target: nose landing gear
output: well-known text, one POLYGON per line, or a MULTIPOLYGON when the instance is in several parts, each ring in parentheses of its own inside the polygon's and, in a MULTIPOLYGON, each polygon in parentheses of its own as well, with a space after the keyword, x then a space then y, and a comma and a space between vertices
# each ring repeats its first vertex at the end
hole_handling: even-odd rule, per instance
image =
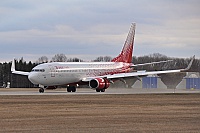
POLYGON ((39 93, 44 93, 44 88, 40 88, 39 91, 39 93))

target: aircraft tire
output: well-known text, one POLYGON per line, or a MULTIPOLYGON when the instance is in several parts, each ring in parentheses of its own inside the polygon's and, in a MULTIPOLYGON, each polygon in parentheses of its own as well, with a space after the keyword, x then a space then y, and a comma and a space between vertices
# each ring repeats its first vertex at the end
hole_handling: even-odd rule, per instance
POLYGON ((105 89, 102 89, 99 91, 104 92, 105 92, 105 89))
POLYGON ((39 93, 44 93, 44 89, 42 88, 40 88, 39 91, 39 93))
POLYGON ((67 92, 71 92, 72 91, 70 86, 68 87, 67 88, 67 92))
POLYGON ((96 89, 96 92, 100 92, 100 89, 96 89))
POLYGON ((76 87, 75 86, 71 86, 71 90, 72 92, 76 92, 76 87))

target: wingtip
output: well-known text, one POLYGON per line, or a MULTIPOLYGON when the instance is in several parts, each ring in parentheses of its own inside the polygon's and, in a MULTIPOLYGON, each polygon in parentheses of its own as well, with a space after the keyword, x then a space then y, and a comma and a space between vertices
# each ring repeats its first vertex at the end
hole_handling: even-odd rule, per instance
POLYGON ((188 68, 183 69, 182 72, 187 71, 190 69, 195 58, 195 55, 194 55, 191 60, 187 67, 188 68))
POLYGON ((12 63, 11 68, 11 72, 17 71, 15 69, 15 59, 14 57, 12 63))

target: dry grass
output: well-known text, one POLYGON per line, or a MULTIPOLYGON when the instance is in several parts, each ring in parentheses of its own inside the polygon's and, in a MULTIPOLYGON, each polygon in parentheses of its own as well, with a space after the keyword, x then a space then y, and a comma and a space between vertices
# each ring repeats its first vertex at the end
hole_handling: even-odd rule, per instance
POLYGON ((0 132, 200 132, 200 94, 146 94, 144 95, 67 95, 57 96, 59 95, 51 96, 44 95, 28 96, 0 96, 0 132))

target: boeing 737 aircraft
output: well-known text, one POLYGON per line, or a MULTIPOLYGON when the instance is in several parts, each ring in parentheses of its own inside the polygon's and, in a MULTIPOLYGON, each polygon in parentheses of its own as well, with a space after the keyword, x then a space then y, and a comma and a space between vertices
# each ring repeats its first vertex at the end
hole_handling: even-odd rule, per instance
POLYGON ((17 74, 23 75, 27 75, 29 80, 34 84, 39 84, 40 88, 38 92, 43 93, 45 89, 55 89, 59 86, 63 85, 67 86, 67 92, 76 92, 76 87, 83 84, 85 85, 89 85, 91 88, 96 89, 97 92, 104 92, 110 85, 110 83, 114 83, 114 81, 128 77, 135 77, 137 78, 141 76, 153 75, 153 74, 176 73, 186 71, 190 68, 194 59, 192 59, 187 68, 175 70, 157 71, 145 72, 147 71, 139 72, 132 72, 132 67, 137 66, 167 62, 167 61, 156 62, 141 64, 136 65, 132 64, 132 57, 134 40, 135 30, 135 22, 131 26, 131 27, 121 53, 110 62, 57 62, 47 63, 41 64, 33 68, 31 72, 27 72, 19 71, 15 70, 15 61, 13 61, 11 68, 12 73, 17 74))

